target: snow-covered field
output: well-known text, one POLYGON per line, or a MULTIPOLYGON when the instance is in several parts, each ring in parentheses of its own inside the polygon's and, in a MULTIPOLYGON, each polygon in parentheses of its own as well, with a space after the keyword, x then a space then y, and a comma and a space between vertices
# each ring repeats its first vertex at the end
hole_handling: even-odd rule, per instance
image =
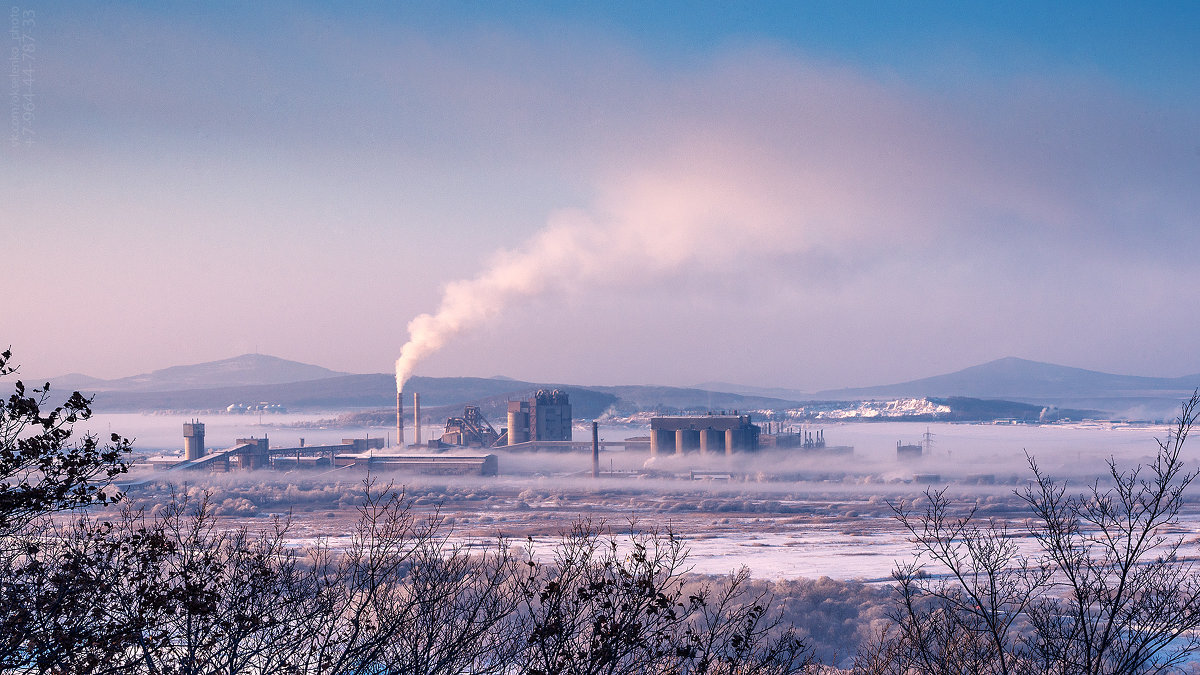
MULTIPOLYGON (((912 552, 890 511, 889 502, 918 497, 925 488, 949 485, 949 494, 964 505, 977 504, 986 517, 1006 518, 1019 525, 1024 513, 1012 492, 1027 482, 1026 451, 1050 474, 1080 488, 1103 473, 1108 456, 1129 467, 1154 455, 1156 437, 1165 437, 1168 428, 1088 423, 1040 426, 854 422, 820 425, 829 444, 854 446, 850 457, 821 458, 784 450, 731 458, 665 457, 651 461, 641 452, 604 452, 602 466, 622 471, 655 470, 651 478, 612 478, 597 482, 587 477, 591 459, 580 454, 500 454, 500 478, 392 475, 415 501, 415 509, 440 512, 459 538, 484 540, 498 534, 547 545, 574 520, 586 517, 620 530, 634 520, 638 527, 670 527, 687 541, 695 571, 723 575, 746 564, 759 578, 827 577, 878 581, 887 579, 897 560, 907 560, 912 552), (896 442, 917 443, 927 431, 933 435, 932 453, 916 462, 902 462, 896 458, 896 442), (721 469, 736 475, 731 483, 672 479, 694 469, 721 469)), ((267 472, 222 476, 168 474, 170 479, 209 489, 225 515, 239 522, 264 523, 263 516, 291 512, 298 541, 330 536, 335 545, 347 532, 361 475, 339 470, 323 474, 267 472)), ((328 443, 344 438, 382 435, 385 429, 314 429, 315 415, 254 415, 222 415, 204 417, 209 448, 228 447, 236 438, 269 435, 273 445, 328 443)), ((135 448, 148 454, 180 451, 183 415, 99 415, 85 424, 93 433, 117 432, 136 439, 135 448)), ((1200 554, 1200 495, 1195 496, 1181 525, 1188 555, 1200 554)), ((644 427, 602 426, 601 437, 613 441, 648 433, 644 427)), ((130 495, 149 506, 165 495, 162 489, 142 488, 130 495)))

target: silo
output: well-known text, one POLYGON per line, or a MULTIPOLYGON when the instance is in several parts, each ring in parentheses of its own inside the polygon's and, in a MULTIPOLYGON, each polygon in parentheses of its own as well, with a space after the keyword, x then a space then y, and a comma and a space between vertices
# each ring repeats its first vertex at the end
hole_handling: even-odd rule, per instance
POLYGON ((676 454, 682 454, 697 451, 701 448, 701 431, 697 429, 692 428, 690 429, 681 429, 676 432, 676 454))
POLYGON ((185 422, 183 431, 185 448, 185 458, 188 460, 194 460, 203 457, 205 453, 205 438, 204 424, 194 420, 186 424, 185 422))
POLYGON ((518 401, 510 401, 507 414, 508 430, 508 444, 512 445, 526 442, 530 440, 530 406, 528 402, 518 401))
POLYGON ((675 432, 669 429, 660 429, 652 428, 651 433, 651 455, 654 456, 674 454, 675 450, 675 432))
POLYGON ((719 430, 709 427, 701 431, 700 442, 700 448, 701 454, 706 454, 724 452, 724 444, 725 434, 719 430))

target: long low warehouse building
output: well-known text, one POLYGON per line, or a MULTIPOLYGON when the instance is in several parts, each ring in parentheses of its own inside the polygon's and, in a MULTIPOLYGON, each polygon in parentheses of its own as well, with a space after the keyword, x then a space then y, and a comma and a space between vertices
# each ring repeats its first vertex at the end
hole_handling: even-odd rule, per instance
POLYGON ((419 455, 409 454, 389 454, 369 453, 367 454, 344 454, 334 456, 333 461, 335 467, 358 466, 390 470, 408 470, 420 473, 446 475, 469 475, 498 476, 498 458, 495 454, 475 455, 430 454, 419 455))

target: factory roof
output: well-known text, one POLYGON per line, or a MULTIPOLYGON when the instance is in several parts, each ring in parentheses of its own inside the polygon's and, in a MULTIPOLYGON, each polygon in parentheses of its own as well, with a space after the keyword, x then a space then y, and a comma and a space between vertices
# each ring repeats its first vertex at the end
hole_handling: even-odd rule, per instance
POLYGON ((750 415, 704 415, 702 416, 691 416, 657 417, 651 418, 651 430, 658 430, 673 431, 680 430, 696 430, 711 429, 719 431, 740 429, 750 425, 750 415))

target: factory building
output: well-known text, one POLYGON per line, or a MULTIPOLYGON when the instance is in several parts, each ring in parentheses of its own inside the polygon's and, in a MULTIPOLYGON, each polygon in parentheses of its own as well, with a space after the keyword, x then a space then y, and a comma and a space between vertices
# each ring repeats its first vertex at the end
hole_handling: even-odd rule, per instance
POLYGON ((709 414, 703 416, 659 417, 651 418, 650 452, 652 456, 698 452, 702 454, 732 454, 736 452, 752 452, 759 449, 760 426, 751 423, 750 415, 709 414))
POLYGON ((549 392, 543 389, 537 391, 529 401, 509 401, 508 414, 507 445, 515 445, 531 441, 572 441, 572 411, 568 395, 556 389, 549 392))
POLYGON ((270 467, 270 449, 268 437, 264 436, 261 440, 255 437, 236 439, 235 447, 242 449, 238 452, 228 453, 225 465, 225 470, 252 470, 270 467))
POLYGON ((351 466, 361 466, 373 469, 394 470, 416 473, 440 475, 469 475, 492 476, 498 475, 498 458, 495 454, 472 455, 458 455, 440 454, 430 455, 371 454, 367 455, 336 455, 333 460, 334 466, 340 467, 351 466))
POLYGON ((934 435, 927 428, 926 432, 922 435, 920 443, 916 444, 904 444, 900 441, 897 441, 897 460, 915 460, 920 459, 924 456, 931 455, 934 441, 933 440, 934 435))
POLYGON ((538 390, 530 402, 530 441, 572 441, 572 412, 567 394, 556 389, 550 392, 538 390))
POLYGON ((897 458, 901 460, 912 459, 921 459, 923 452, 923 446, 919 444, 904 444, 900 441, 897 441, 897 458))

